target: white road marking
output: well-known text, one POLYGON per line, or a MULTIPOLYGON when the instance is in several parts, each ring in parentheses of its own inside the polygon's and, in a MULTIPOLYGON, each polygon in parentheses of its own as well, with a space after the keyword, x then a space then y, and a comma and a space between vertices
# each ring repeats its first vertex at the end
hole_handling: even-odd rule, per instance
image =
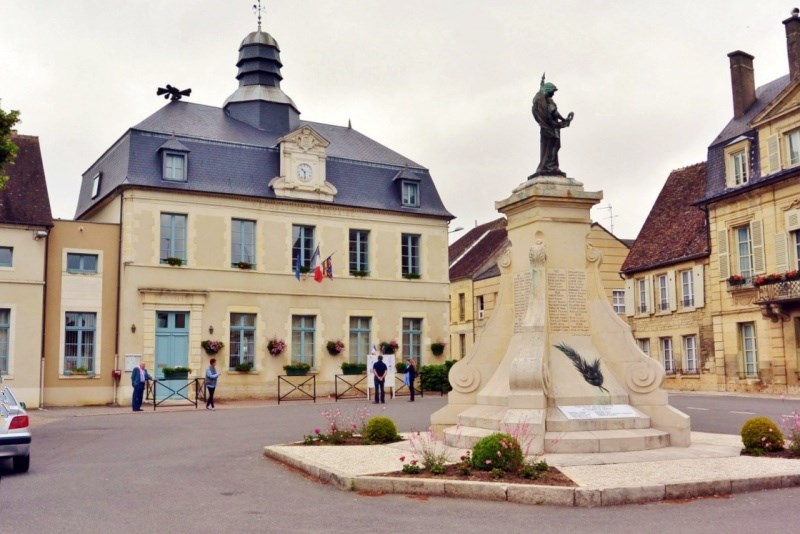
POLYGON ((731 411, 728 413, 736 414, 753 415, 757 414, 755 412, 743 411, 731 411))
POLYGON ((687 406, 686 409, 689 410, 708 411, 710 410, 707 408, 695 407, 687 406))

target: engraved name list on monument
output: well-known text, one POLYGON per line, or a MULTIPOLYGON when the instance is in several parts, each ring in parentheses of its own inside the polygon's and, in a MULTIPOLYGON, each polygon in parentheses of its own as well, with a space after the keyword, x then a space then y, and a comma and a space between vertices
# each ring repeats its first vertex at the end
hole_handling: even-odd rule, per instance
POLYGON ((551 269, 547 273, 548 307, 550 330, 555 331, 575 333, 587 333, 589 329, 589 322, 587 304, 586 273, 581 270, 551 269))
POLYGON ((522 324, 526 314, 529 299, 529 295, 532 290, 532 277, 530 272, 514 273, 513 283, 514 287, 514 333, 520 333, 522 329, 522 324))

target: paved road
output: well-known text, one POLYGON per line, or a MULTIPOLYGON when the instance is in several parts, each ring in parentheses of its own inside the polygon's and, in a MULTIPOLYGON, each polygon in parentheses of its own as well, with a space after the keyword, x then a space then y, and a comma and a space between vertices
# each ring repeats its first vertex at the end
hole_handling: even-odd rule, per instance
POLYGON ((692 417, 692 430, 707 432, 731 434, 739 434, 741 428, 745 421, 756 416, 767 416, 779 425, 782 423, 781 416, 789 415, 794 411, 800 412, 800 397, 765 397, 726 395, 718 394, 710 395, 700 394, 670 393, 670 404, 692 417))
POLYGON ((514 504, 440 498, 415 498, 398 495, 373 496, 341 491, 302 476, 261 456, 263 445, 294 441, 326 423, 320 411, 338 408, 350 415, 357 407, 394 418, 401 430, 426 428, 429 414, 445 403, 441 397, 428 397, 412 404, 405 401, 391 401, 383 411, 361 402, 308 404, 230 405, 213 412, 191 410, 132 413, 127 410, 57 410, 33 413, 35 443, 30 474, 10 475, 8 464, 0 467, 0 533, 102 533, 115 532, 180 533, 259 532, 334 533, 444 531, 465 533, 504 532, 530 532, 535 520, 536 532, 639 532, 648 528, 662 533, 783 531, 796 521, 800 489, 743 494, 717 499, 597 509, 522 506, 514 504))

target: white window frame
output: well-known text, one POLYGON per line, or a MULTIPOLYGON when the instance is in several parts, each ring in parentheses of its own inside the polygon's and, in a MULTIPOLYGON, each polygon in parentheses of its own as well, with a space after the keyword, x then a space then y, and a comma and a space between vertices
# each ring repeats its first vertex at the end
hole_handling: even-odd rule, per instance
POLYGON ((749 225, 744 225, 733 228, 734 234, 735 250, 735 254, 738 272, 742 276, 748 279, 752 278, 754 271, 754 263, 752 237, 749 225))
POLYGON ((187 153, 168 151, 163 151, 163 180, 175 182, 186 182, 188 178, 188 174, 187 170, 188 164, 188 157, 187 153), (178 161, 182 162, 179 167, 174 164, 178 161))
POLYGON ((420 259, 421 247, 421 236, 417 234, 409 234, 403 233, 401 236, 401 274, 404 276, 412 275, 417 276, 421 275, 421 263, 420 259))
POLYGON ((669 287, 668 274, 659 274, 657 278, 659 301, 658 311, 662 313, 670 311, 669 287))
POLYGON ((483 295, 476 296, 477 319, 481 320, 484 319, 485 313, 485 301, 483 295))
POLYGON ((4 251, 4 255, 0 255, 0 267, 4 267, 9 268, 13 267, 14 247, 8 246, 0 246, 0 251, 4 251), (3 260, 3 257, 7 257, 8 259, 7 261, 3 260))
POLYGON ((403 358, 413 358, 418 364, 421 362, 422 352, 423 319, 419 317, 403 317, 402 322, 401 342, 403 358))
POLYGON ((420 207, 420 185, 417 181, 403 180, 401 184, 402 196, 402 205, 405 207, 420 207))
POLYGON ((99 254, 94 253, 66 252, 66 272, 73 274, 98 274, 100 257, 99 259, 99 254), (94 268, 88 267, 85 266, 86 260, 90 259, 94 259, 94 268), (77 261, 78 265, 70 266, 70 260, 77 261))
POLYGON ((292 353, 291 364, 305 363, 314 368, 316 367, 315 353, 316 323, 316 315, 297 314, 292 316, 292 338, 291 351, 292 353))
POLYGON ((369 260, 369 246, 370 234, 369 230, 357 229, 349 229, 349 274, 356 272, 369 273, 370 269, 369 260))
POLYGON ((639 347, 642 352, 647 356, 651 356, 650 339, 648 338, 637 338, 636 340, 639 347))
POLYGON ((682 308, 686 309, 695 308, 694 276, 694 270, 692 269, 679 271, 681 283, 681 304, 682 308))
POLYGON ((351 316, 349 319, 349 337, 350 344, 349 348, 350 362, 365 364, 367 363, 367 358, 370 352, 371 342, 372 317, 366 316, 351 316))
POLYGON ((682 338, 684 362, 683 372, 686 374, 698 374, 698 352, 697 335, 687 335, 682 338))
POLYGON ((741 349, 742 367, 746 378, 758 378, 758 355, 755 323, 749 322, 747 323, 739 323, 739 333, 741 349))
POLYGON ((674 359, 674 353, 672 339, 671 337, 659 337, 659 345, 664 369, 667 374, 674 374, 675 370, 674 359))
POLYGON ((167 258, 173 257, 180 258, 185 265, 187 258, 187 244, 188 216, 185 214, 161 212, 160 217, 160 263, 164 264, 168 263, 167 258), (181 229, 180 220, 183 224, 181 229))
POLYGON ((726 146, 723 151, 724 155, 725 175, 726 187, 731 188, 737 188, 747 184, 750 178, 750 172, 751 140, 745 136, 740 136, 726 146))
POLYGON ((66 311, 64 315, 64 337, 62 362, 64 371, 68 371, 80 367, 85 368, 90 375, 97 372, 100 336, 99 313, 90 311, 66 311), (92 318, 91 325, 82 324, 73 326, 67 325, 67 319, 70 315, 82 320, 92 318), (75 353, 72 357, 67 355, 67 347, 72 344, 70 340, 70 331, 75 334, 75 353), (68 358, 74 359, 73 367, 68 367, 68 358), (85 349, 89 344, 89 355, 85 349))
POLYGON ((92 185, 91 198, 93 199, 98 196, 100 190, 102 177, 102 173, 97 173, 93 178, 92 185))
POLYGON ((636 310, 637 314, 647 314, 649 311, 649 298, 646 278, 640 278, 636 280, 637 305, 636 310))
POLYGON ((239 263, 249 263, 251 268, 255 268, 256 238, 256 221, 243 219, 232 219, 231 224, 231 265, 237 267, 239 263))
POLYGON ((229 333, 229 370, 235 370, 239 364, 250 363, 254 370, 256 365, 255 350, 256 326, 258 321, 257 314, 251 313, 247 313, 231 312, 229 318, 230 322, 229 333))
POLYGON ((796 166, 800 164, 800 129, 796 129, 791 131, 790 131, 785 134, 787 151, 788 165, 790 167, 796 166))
POLYGON ((0 306, 0 375, 6 376, 10 375, 11 357, 11 340, 13 313, 12 307, 0 306))
POLYGON ((612 290, 612 306, 615 313, 621 314, 625 313, 625 290, 612 290))

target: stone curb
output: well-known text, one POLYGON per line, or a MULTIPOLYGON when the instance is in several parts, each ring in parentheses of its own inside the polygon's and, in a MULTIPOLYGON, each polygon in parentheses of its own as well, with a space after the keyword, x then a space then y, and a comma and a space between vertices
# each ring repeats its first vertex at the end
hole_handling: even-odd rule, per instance
POLYGON ((436 496, 511 502, 520 504, 589 507, 611 506, 648 503, 667 500, 699 498, 765 490, 800 487, 800 474, 755 477, 622 487, 565 487, 466 481, 443 479, 396 477, 364 475, 347 475, 300 459, 268 445, 264 450, 265 456, 304 472, 323 482, 329 483, 342 490, 365 492, 436 496))

